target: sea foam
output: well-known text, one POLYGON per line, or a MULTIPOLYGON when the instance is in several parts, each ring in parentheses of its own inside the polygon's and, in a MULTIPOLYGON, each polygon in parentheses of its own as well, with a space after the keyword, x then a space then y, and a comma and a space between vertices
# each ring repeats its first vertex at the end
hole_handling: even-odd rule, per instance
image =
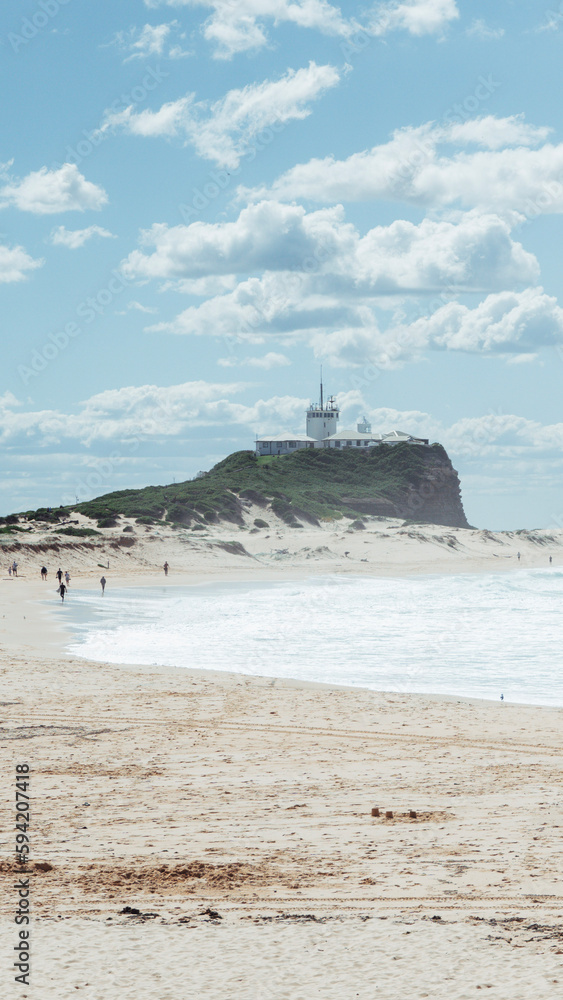
POLYGON ((72 630, 69 652, 94 660, 126 664, 148 664, 210 669, 364 687, 382 691, 432 693, 491 699, 533 704, 563 705, 563 671, 561 649, 563 593, 563 573, 555 569, 492 574, 382 578, 327 576, 295 582, 229 584, 186 587, 162 586, 115 590, 109 584, 104 597, 94 592, 73 591, 63 613, 72 630))

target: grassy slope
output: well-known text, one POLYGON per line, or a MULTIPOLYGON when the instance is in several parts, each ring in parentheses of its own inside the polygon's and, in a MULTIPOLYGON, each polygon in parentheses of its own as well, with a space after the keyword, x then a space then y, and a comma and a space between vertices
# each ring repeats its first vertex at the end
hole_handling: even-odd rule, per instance
POLYGON ((364 453, 353 450, 303 450, 264 464, 248 451, 236 452, 218 464, 202 478, 178 484, 115 492, 76 506, 75 510, 97 520, 120 514, 131 517, 160 519, 165 515, 167 521, 186 524, 220 520, 241 521, 240 497, 247 497, 272 509, 286 520, 293 520, 292 510, 301 517, 307 514, 311 517, 358 516, 346 506, 346 497, 398 500, 411 488, 416 489, 424 480, 429 462, 450 462, 444 450, 439 444, 427 449, 409 445, 375 447, 364 453))

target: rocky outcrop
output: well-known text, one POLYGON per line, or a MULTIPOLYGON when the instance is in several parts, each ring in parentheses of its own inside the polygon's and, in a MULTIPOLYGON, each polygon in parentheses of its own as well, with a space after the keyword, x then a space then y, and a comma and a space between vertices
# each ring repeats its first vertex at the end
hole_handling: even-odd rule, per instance
POLYGON ((469 528, 461 497, 461 488, 457 471, 453 467, 445 449, 435 447, 426 451, 426 474, 423 481, 410 490, 404 505, 401 503, 401 516, 415 520, 459 528, 469 528))
POLYGON ((347 497, 343 498, 347 506, 353 510, 365 515, 397 517, 422 522, 461 528, 470 528, 465 514, 461 497, 461 489, 457 471, 453 467, 443 446, 435 445, 431 448, 410 445, 408 447, 414 449, 422 459, 422 467, 406 486, 386 498, 347 497))

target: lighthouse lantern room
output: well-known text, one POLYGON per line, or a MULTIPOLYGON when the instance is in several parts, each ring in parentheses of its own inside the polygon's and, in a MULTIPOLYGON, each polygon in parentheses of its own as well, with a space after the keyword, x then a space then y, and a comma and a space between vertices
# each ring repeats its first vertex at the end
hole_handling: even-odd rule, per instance
POLYGON ((326 404, 324 403, 323 392, 322 374, 321 373, 320 394, 320 403, 317 405, 311 404, 306 412, 306 434, 316 441, 322 441, 326 438, 336 433, 340 412, 334 396, 330 396, 326 404))

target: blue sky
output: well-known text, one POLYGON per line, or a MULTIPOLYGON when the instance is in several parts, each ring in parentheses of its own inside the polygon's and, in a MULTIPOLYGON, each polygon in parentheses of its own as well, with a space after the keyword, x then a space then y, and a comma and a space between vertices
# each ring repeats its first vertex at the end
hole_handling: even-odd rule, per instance
POLYGON ((0 318, 2 334, 0 513, 85 499, 116 489, 187 479, 237 449, 252 447, 255 434, 304 429, 304 407, 317 396, 319 364, 324 366, 326 390, 337 395, 347 427, 365 413, 377 430, 402 429, 443 442, 460 474, 469 522, 491 529, 563 525, 563 428, 560 387, 563 374, 563 279, 560 262, 563 167, 562 75, 563 2, 545 9, 529 0, 405 0, 362 4, 307 0, 122 0, 111 5, 77 0, 6 0, 0 13, 1 130, 0 135, 0 318))

